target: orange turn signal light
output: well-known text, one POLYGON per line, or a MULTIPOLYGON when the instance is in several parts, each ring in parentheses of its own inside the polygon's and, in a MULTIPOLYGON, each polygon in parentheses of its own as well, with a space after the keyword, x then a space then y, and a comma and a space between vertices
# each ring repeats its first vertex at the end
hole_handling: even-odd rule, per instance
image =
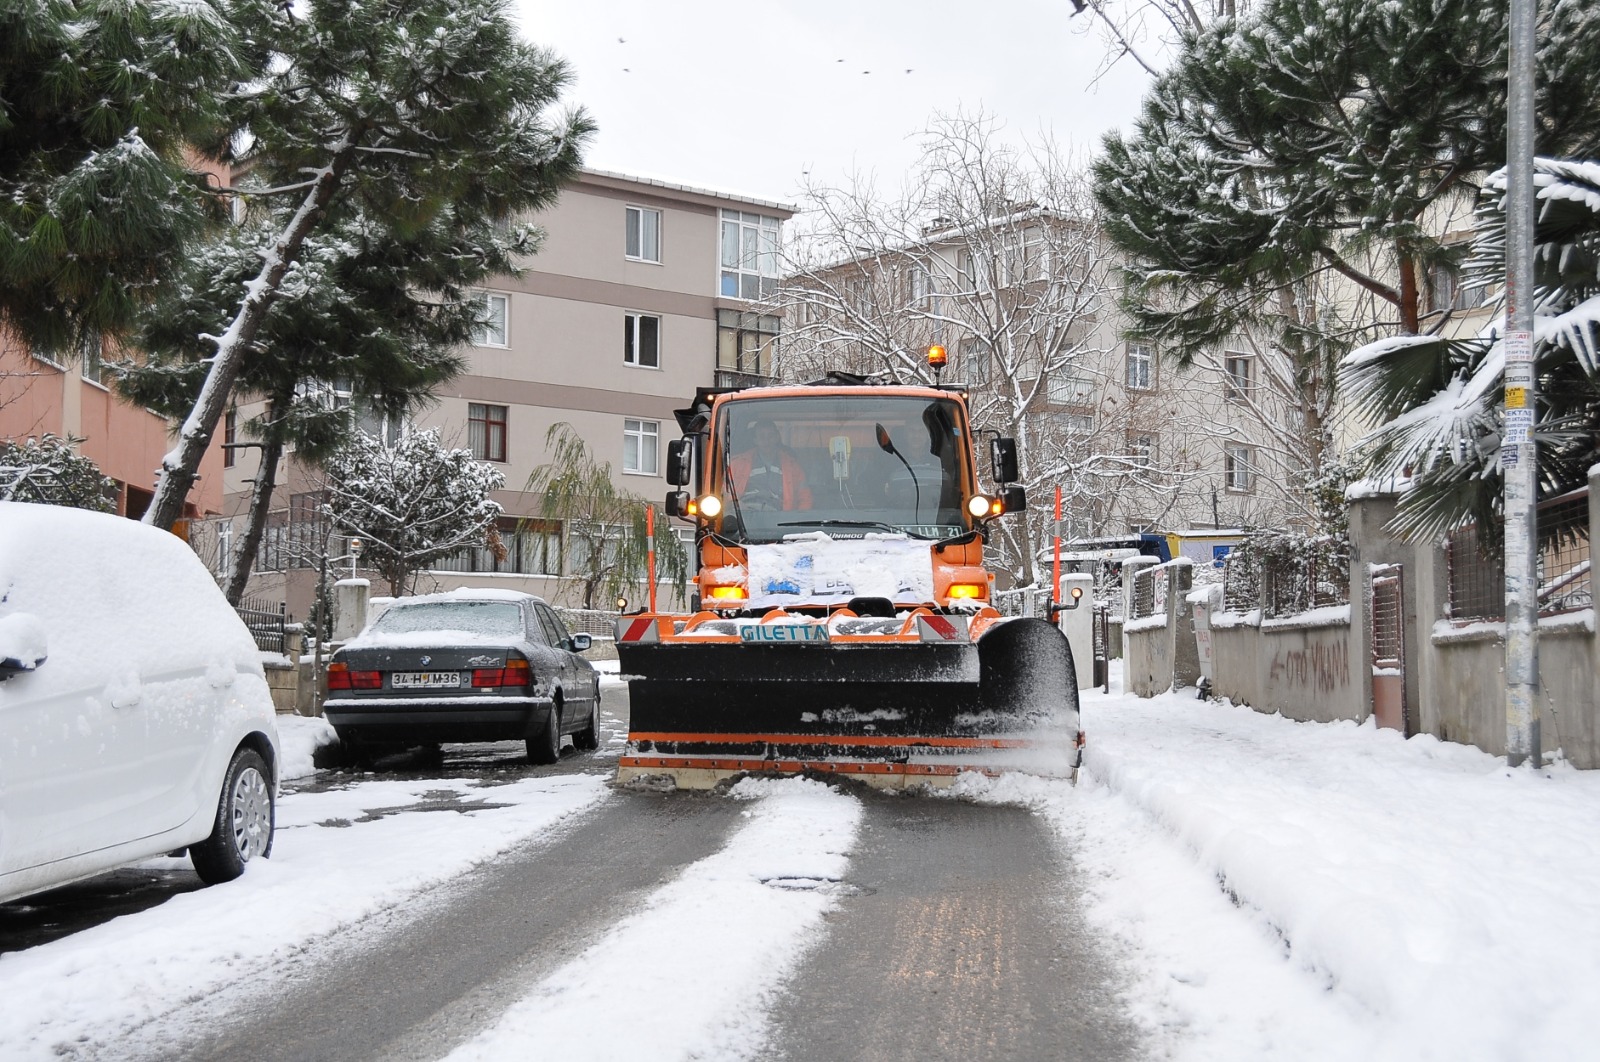
POLYGON ((978 583, 952 583, 948 589, 948 597, 952 599, 983 599, 986 595, 986 586, 978 583))
POLYGON ((748 595, 746 589, 742 586, 733 585, 731 586, 714 586, 709 589, 709 595, 713 600, 722 601, 742 601, 747 599, 748 595))

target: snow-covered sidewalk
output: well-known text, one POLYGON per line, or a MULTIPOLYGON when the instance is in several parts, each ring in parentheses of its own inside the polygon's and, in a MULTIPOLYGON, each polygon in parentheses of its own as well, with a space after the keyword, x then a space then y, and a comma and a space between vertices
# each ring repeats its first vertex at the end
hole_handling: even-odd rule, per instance
POLYGON ((990 788, 989 799, 1026 799, 1054 821, 1088 882, 1091 916, 1122 951, 1131 971, 1127 997, 1163 1047, 1181 1059, 1577 1059, 1600 1052, 1588 1014, 1600 980, 1600 775, 1564 768, 1513 771, 1477 749, 1350 724, 1302 724, 1232 705, 1201 701, 1188 691, 1151 699, 1087 694, 1083 705, 1090 750, 1078 789, 1012 778, 990 788))

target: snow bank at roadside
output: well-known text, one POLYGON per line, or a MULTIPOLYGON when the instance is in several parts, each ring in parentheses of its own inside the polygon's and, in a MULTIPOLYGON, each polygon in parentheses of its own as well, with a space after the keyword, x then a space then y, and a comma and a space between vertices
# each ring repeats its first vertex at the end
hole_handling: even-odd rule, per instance
POLYGON ((286 714, 279 714, 276 720, 279 740, 280 765, 279 776, 281 781, 309 776, 315 772, 314 753, 317 748, 336 743, 338 739, 333 727, 325 719, 286 714))
MULTIPOLYGON (((484 788, 466 780, 436 779, 364 782, 337 793, 288 794, 278 805, 278 830, 271 859, 253 862, 244 877, 226 885, 175 896, 134 918, 120 918, 54 942, 0 957, 0 1057, 10 1062, 58 1058, 57 1042, 86 1057, 116 1057, 113 1039, 123 1030, 138 1026, 299 950, 328 933, 390 907, 493 856, 540 835, 553 836, 565 821, 602 801, 611 793, 601 775, 568 775, 530 779, 484 788), (374 817, 373 812, 437 799, 446 789, 459 792, 463 813, 374 817), (506 806, 471 809, 473 801, 506 806)), ((176 868, 189 866, 187 859, 166 861, 176 868)))
POLYGON ((1051 817, 1081 843, 1097 920, 1133 943, 1134 1002, 1154 1027, 1167 1031, 1179 1058, 1565 1059, 1585 1056, 1593 1045, 1588 1013, 1600 980, 1600 772, 1514 770, 1477 749, 1350 724, 1302 724, 1235 706, 1198 701, 1190 693, 1153 698, 1085 696, 1084 719, 1090 736, 1084 780, 1077 792, 1012 793, 1052 809, 1051 817), (1238 991, 1248 949, 1281 955, 1279 965, 1300 971, 1299 986, 1257 986, 1269 996, 1251 999, 1238 991), (1214 908, 1234 897, 1256 939, 1198 944, 1225 927, 1214 908), (1224 993, 1205 990, 1218 977, 1235 985, 1224 993), (1209 880, 1210 902, 1195 892, 1209 880))
POLYGON ((690 866, 678 879, 654 893, 639 912, 624 919, 574 961, 553 973, 486 1031, 448 1055, 450 1062, 482 1062, 540 1057, 565 1060, 751 1058, 764 1036, 767 1010, 781 982, 817 936, 823 914, 835 905, 834 888, 842 878, 862 815, 860 802, 820 783, 803 779, 760 781, 747 779, 732 789, 733 796, 752 800, 747 822, 720 852, 690 866))

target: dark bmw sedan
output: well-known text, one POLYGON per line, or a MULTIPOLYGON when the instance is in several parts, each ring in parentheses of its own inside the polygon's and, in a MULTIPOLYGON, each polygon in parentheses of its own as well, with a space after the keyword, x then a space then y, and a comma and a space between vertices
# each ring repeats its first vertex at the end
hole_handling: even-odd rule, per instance
POLYGON ((579 653, 590 647, 590 635, 569 633, 557 614, 542 599, 522 593, 496 590, 462 590, 403 599, 389 606, 365 631, 334 654, 329 669, 325 716, 339 734, 346 759, 363 760, 384 750, 418 744, 524 739, 531 763, 556 763, 564 735, 571 735, 576 749, 594 749, 598 743, 599 678, 596 670, 579 653))

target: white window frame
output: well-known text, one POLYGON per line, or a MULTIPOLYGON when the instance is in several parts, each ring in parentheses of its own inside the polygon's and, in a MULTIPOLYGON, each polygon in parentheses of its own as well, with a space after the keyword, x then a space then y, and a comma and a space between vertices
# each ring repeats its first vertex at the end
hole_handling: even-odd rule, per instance
POLYGON ((1148 345, 1129 343, 1126 350, 1126 366, 1125 381, 1128 389, 1146 391, 1154 389, 1155 368, 1154 363, 1154 353, 1148 345), (1135 373, 1136 364, 1142 371, 1135 373))
POLYGON ((663 215, 660 209, 628 204, 625 208, 625 228, 624 251, 626 260, 651 264, 662 264, 663 215), (648 239, 650 232, 646 222, 648 218, 654 218, 653 246, 646 246, 653 241, 648 239), (628 224, 636 218, 637 242, 632 241, 635 226, 628 224))
POLYGON ((1149 468, 1154 465, 1157 451, 1158 439, 1155 434, 1144 432, 1130 433, 1128 444, 1129 459, 1137 466, 1141 468, 1149 468))
POLYGON ((1255 486, 1255 471, 1254 448, 1245 444, 1227 443, 1224 447, 1224 478, 1226 489, 1229 493, 1252 493, 1255 486))
POLYGON ((659 475, 660 459, 660 422, 639 418, 624 418, 622 470, 624 474, 655 476, 659 475), (649 444, 651 460, 649 467, 645 467, 643 459, 647 442, 649 444), (629 441, 634 441, 634 451, 630 467, 629 441))
POLYGON ((1052 405, 1087 406, 1094 404, 1094 381, 1085 374, 1068 369, 1059 369, 1052 374, 1047 382, 1047 399, 1052 405))
POLYGON ((717 272, 716 290, 720 297, 741 299, 753 302, 775 295, 781 272, 782 219, 775 216, 723 208, 719 214, 717 272), (731 281, 738 290, 731 293, 724 288, 731 281), (730 246, 730 233, 736 237, 737 246, 730 246))
POLYGON ((474 346, 503 349, 509 348, 509 295, 499 292, 483 291, 479 293, 481 300, 484 319, 474 332, 472 340, 474 346), (498 323, 493 308, 497 303, 499 307, 498 323))
POLYGON ((1243 403, 1250 400, 1254 388, 1255 366, 1255 357, 1247 352, 1225 350, 1223 354, 1223 371, 1225 390, 1225 395, 1229 401, 1243 403), (1236 373, 1236 368, 1243 370, 1236 373))
POLYGON ((625 345, 623 355, 624 364, 632 367, 661 370, 662 331, 663 323, 660 315, 631 312, 626 312, 625 317, 625 345), (647 362, 642 359, 642 322, 646 319, 653 320, 655 324, 655 345, 653 362, 647 362))

